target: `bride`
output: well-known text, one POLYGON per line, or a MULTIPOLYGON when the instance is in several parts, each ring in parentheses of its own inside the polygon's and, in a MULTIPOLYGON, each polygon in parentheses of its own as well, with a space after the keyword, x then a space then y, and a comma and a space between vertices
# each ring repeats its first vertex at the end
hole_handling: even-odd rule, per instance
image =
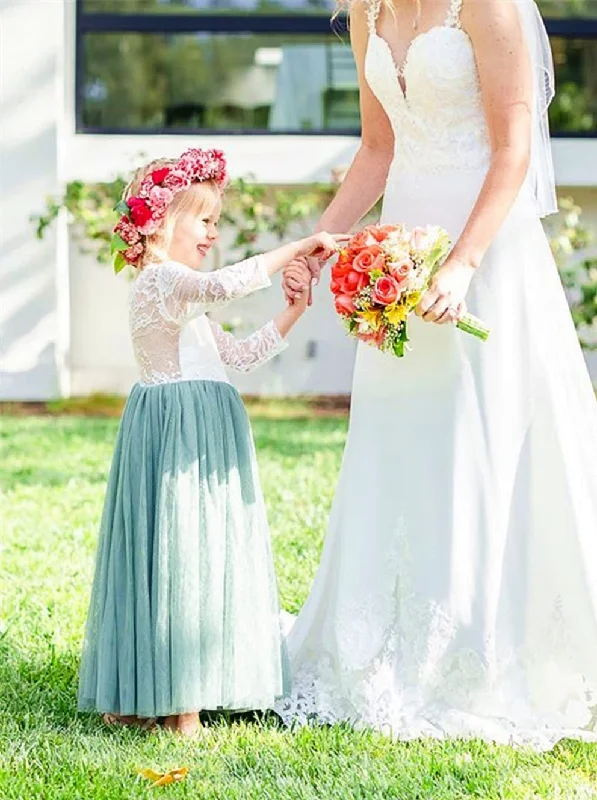
MULTIPOLYGON (((322 559, 310 595, 288 638, 295 688, 276 708, 287 723, 345 721, 382 730, 397 738, 471 736, 547 749, 562 737, 597 738, 597 415, 595 400, 561 285, 539 218, 557 210, 546 114, 553 92, 553 68, 545 29, 533 0, 354 0, 350 9, 351 40, 360 78, 363 141, 340 190, 320 221, 320 228, 339 232, 356 224, 384 192, 382 222, 445 226, 456 244, 409 326, 412 351, 402 360, 358 344, 349 434, 322 559), (485 344, 458 331, 453 323, 467 308, 492 327, 491 339, 485 344)), ((289 271, 284 285, 290 297, 296 289, 289 271)))

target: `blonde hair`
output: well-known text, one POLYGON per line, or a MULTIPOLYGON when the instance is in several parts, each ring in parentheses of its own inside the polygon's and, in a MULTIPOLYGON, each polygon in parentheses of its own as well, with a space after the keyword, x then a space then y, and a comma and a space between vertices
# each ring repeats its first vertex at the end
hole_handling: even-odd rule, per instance
MULTIPOLYGON (((187 189, 177 192, 167 209, 164 221, 156 233, 144 237, 145 250, 140 260, 136 265, 138 269, 142 269, 149 263, 168 260, 168 252, 170 248, 176 224, 181 215, 188 213, 198 216, 210 216, 221 206, 221 190, 214 179, 192 183, 187 189)), ((137 170, 128 185, 124 189, 122 199, 126 201, 130 198, 138 195, 144 178, 154 171, 166 167, 172 167, 178 163, 178 159, 161 158, 153 161, 137 170)))

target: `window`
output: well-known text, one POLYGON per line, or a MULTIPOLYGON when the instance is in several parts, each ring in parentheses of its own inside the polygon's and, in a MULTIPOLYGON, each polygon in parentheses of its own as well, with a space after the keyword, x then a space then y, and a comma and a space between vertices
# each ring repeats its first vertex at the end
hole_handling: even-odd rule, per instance
MULTIPOLYGON (((202 131, 229 133, 359 133, 359 117, 357 77, 343 20, 336 20, 333 31, 329 21, 336 0, 77 0, 77 129, 85 133, 184 133, 202 131)), ((597 136, 597 0, 540 0, 552 40, 558 92, 551 109, 552 133, 561 136, 597 136)))

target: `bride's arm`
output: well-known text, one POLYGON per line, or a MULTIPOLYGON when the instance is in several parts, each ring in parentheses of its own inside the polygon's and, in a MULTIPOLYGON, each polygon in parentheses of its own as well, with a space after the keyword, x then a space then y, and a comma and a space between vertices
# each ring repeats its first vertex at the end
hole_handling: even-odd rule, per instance
POLYGON ((511 208, 527 175, 530 153, 533 91, 531 66, 516 2, 499 0, 470 1, 463 4, 462 23, 474 46, 492 153, 490 167, 476 203, 461 235, 444 267, 439 271, 431 288, 421 302, 418 312, 427 321, 453 322, 454 314, 448 311, 462 305, 471 279, 511 208))
MULTIPOLYGON (((350 230, 375 204, 383 193, 394 150, 394 136, 388 117, 367 83, 365 76, 365 60, 369 38, 365 0, 355 0, 350 9, 350 31, 351 45, 357 69, 360 99, 361 139, 359 148, 334 198, 320 219, 315 231, 326 231, 338 233, 350 230)), ((292 303, 294 295, 302 289, 285 275, 283 285, 286 296, 292 303)), ((321 265, 316 259, 307 259, 311 274, 317 281, 321 271, 321 265)))
POLYGON ((394 137, 388 117, 367 83, 365 76, 365 60, 369 36, 365 2, 359 0, 350 7, 350 31, 351 45, 357 69, 360 99, 361 132, 361 144, 336 195, 322 216, 317 229, 334 233, 348 231, 371 209, 381 196, 385 187, 388 171, 393 157, 394 137))

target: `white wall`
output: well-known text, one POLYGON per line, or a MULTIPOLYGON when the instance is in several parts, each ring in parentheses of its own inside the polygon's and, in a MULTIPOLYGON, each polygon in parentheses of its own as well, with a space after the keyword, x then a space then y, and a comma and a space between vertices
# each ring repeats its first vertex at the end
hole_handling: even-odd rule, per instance
POLYGON ((0 323, 2 334, 0 349, 0 396, 9 399, 36 399, 57 396, 60 392, 61 364, 67 343, 65 329, 59 322, 60 305, 58 287, 65 261, 56 257, 62 239, 55 231, 41 244, 35 240, 29 217, 44 196, 58 190, 58 153, 63 104, 61 88, 62 69, 61 58, 64 24, 62 3, 43 0, 1 0, 0 12, 0 323))

